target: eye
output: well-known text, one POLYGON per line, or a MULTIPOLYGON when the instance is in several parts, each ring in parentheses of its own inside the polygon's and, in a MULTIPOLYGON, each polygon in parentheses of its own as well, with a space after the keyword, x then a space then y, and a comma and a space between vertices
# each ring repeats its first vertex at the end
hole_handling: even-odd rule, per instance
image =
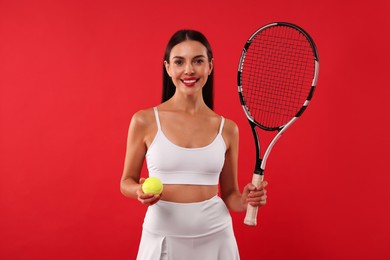
POLYGON ((176 59, 175 61, 174 59, 174 64, 179 66, 183 64, 183 61, 180 59, 176 59))
POLYGON ((205 61, 202 59, 195 59, 194 62, 196 64, 201 64, 205 61))

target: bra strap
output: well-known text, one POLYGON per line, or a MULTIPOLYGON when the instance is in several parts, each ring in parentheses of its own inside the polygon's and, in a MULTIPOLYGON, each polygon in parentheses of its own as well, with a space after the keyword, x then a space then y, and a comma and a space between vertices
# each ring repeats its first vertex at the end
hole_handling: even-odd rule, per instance
POLYGON ((155 115, 157 126, 159 131, 160 129, 161 131, 161 127, 158 113, 157 107, 153 107, 155 115))
POLYGON ((224 117, 221 116, 221 122, 219 130, 219 134, 222 134, 222 130, 224 125, 225 120, 224 117))

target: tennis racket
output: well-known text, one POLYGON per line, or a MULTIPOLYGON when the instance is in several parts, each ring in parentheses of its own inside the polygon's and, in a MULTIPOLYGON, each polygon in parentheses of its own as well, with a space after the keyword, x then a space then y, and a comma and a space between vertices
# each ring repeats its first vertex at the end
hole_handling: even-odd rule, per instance
MULTIPOLYGON (((278 22, 264 25, 249 37, 242 51, 238 69, 238 90, 241 104, 252 130, 256 148, 256 163, 252 182, 255 186, 259 186, 263 180, 267 159, 274 145, 281 136, 302 114, 309 104, 316 86, 319 70, 319 58, 315 44, 310 36, 303 29, 296 25, 284 22, 278 22), (260 145, 259 138, 256 128, 266 131, 275 131, 276 133, 262 156, 260 152, 260 145)), ((257 215, 258 207, 248 206, 244 223, 251 226, 257 225, 257 215)))

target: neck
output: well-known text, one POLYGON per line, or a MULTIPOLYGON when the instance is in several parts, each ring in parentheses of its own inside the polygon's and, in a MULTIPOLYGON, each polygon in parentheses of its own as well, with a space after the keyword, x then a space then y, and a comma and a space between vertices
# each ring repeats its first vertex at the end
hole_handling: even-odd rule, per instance
POLYGON ((203 111, 208 108, 204 101, 202 96, 196 97, 192 95, 190 96, 180 96, 175 94, 170 100, 171 104, 178 110, 185 112, 191 113, 191 114, 203 111))

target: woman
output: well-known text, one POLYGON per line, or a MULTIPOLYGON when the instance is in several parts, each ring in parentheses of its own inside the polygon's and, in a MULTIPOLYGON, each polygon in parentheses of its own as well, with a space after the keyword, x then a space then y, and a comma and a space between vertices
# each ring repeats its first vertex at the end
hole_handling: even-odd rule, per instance
POLYGON ((213 57, 211 48, 206 38, 199 32, 191 30, 180 30, 174 34, 167 45, 163 68, 163 102, 156 107, 136 112, 130 122, 124 170, 121 182, 121 191, 125 196, 138 199, 142 204, 149 206, 144 220, 142 236, 137 259, 145 260, 152 259, 193 259, 212 260, 221 259, 226 260, 239 258, 237 246, 233 231, 231 218, 228 209, 235 211, 245 211, 248 203, 254 206, 263 206, 266 202, 266 182, 257 187, 250 183, 245 186, 242 195, 239 190, 237 176, 238 144, 238 127, 233 121, 225 119, 213 111, 213 57), (163 195, 143 194, 141 187, 144 179, 139 177, 145 157, 150 175, 160 178, 164 185, 163 195), (220 198, 218 194, 218 183, 220 187, 220 198))

